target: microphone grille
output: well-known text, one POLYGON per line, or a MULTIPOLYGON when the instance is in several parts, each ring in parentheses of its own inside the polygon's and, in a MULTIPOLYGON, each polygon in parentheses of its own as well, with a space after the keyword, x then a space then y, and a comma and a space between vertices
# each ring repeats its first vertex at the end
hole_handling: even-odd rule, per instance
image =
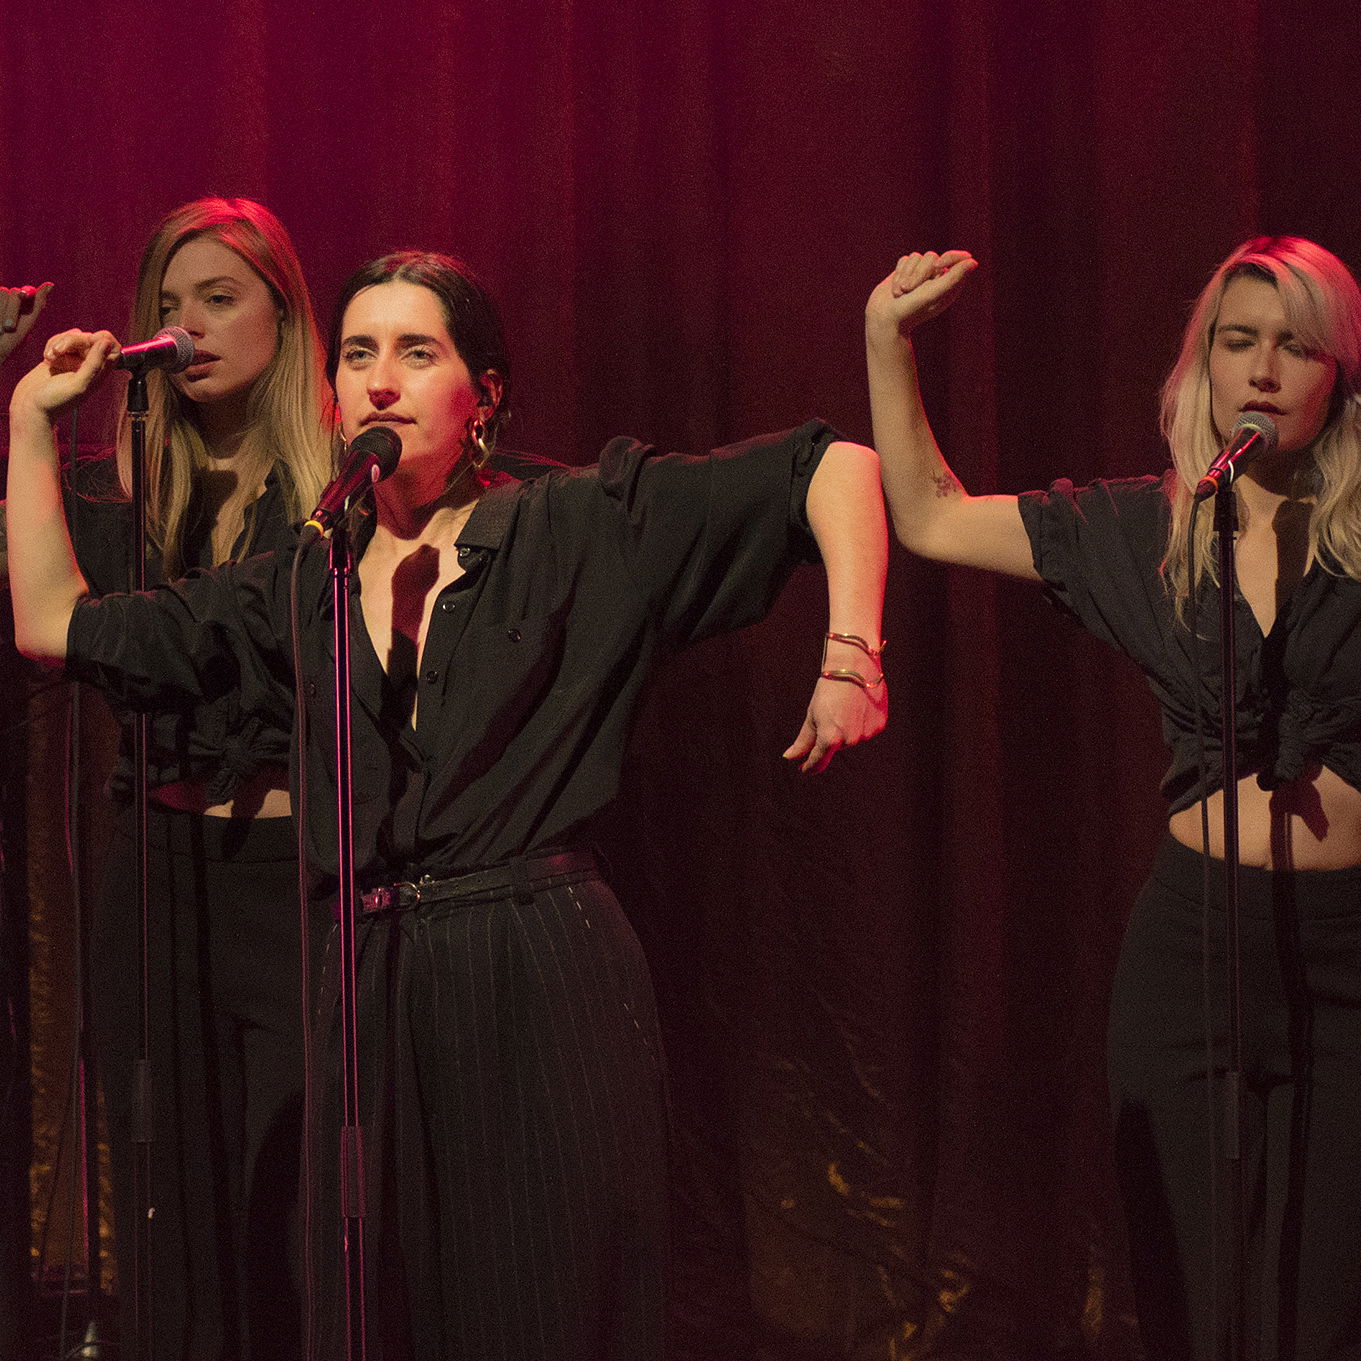
POLYGON ((402 444, 400 436, 389 426, 378 424, 365 429, 350 443, 349 454, 360 453, 373 456, 378 465, 378 480, 383 480, 394 472, 400 459, 402 444))
POLYGON ((166 338, 172 340, 175 346, 175 357, 172 363, 166 366, 169 372, 180 372, 190 366, 193 360, 195 346, 192 338, 186 330, 177 326, 166 326, 157 333, 157 338, 166 338))
POLYGON ((1234 428, 1234 443, 1238 442, 1238 436, 1249 433, 1256 433, 1264 440, 1265 448, 1260 452, 1267 455, 1274 450, 1278 442, 1279 434, 1276 424, 1267 413, 1251 410, 1240 413, 1234 428))

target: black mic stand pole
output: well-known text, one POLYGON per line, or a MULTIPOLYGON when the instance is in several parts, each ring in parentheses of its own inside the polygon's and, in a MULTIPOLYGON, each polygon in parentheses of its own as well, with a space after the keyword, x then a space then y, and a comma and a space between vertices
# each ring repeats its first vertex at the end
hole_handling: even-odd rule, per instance
POLYGON ((1223 772, 1223 871, 1229 1046, 1223 1105, 1225 1155, 1229 1164, 1230 1235, 1228 1361, 1241 1361, 1245 1356, 1245 1193, 1242 1148, 1242 1009, 1239 926, 1239 830, 1236 746, 1236 670, 1235 625, 1236 577, 1234 553, 1236 510, 1231 478, 1226 478, 1215 493, 1215 530, 1217 534, 1220 613, 1220 711, 1223 772))
MULTIPOLYGON (((81 818, 84 773, 83 750, 84 745, 82 687, 78 683, 71 687, 68 720, 66 824, 68 828, 68 861, 74 909, 74 962, 76 1005, 76 1048, 72 1087, 67 1108, 77 1125, 73 1194, 79 1177, 83 1214, 85 1264, 85 1321, 79 1355, 93 1361, 105 1355, 103 1331, 105 1313, 103 1252, 101 1239, 98 1095, 98 1073, 93 1040, 93 1009, 89 966, 92 924, 87 891, 84 849, 86 829, 81 818)), ((68 1356, 68 1313, 71 1294, 71 1265, 68 1257, 63 1290, 59 1346, 60 1356, 68 1356)), ((69 453, 72 468, 78 455, 77 416, 72 414, 69 453)), ((78 536, 73 503, 72 533, 78 536)))
MULTIPOLYGON (((149 1054, 150 1035, 148 875, 148 721, 145 714, 136 715, 133 728, 135 885, 140 914, 139 965, 139 1040, 134 1083, 134 1206, 133 1319, 138 1361, 151 1361, 153 1354, 152 1324, 151 1231, 154 1215, 152 1188, 153 1096, 149 1054)), ((149 407, 146 372, 133 370, 127 390, 127 411, 130 418, 133 537, 130 585, 134 591, 146 590, 146 470, 145 423, 149 407)))
POLYGON ((342 1127, 340 1131, 340 1179, 346 1311, 346 1361, 363 1361, 366 1354, 366 1310, 364 1258, 364 1221, 367 1191, 359 1096, 356 949, 357 898, 354 865, 352 779, 349 596, 353 568, 348 530, 343 515, 333 529, 330 542, 330 569, 333 592, 334 693, 335 709, 335 770, 337 801, 340 973, 339 979, 342 1037, 342 1127))
MULTIPOLYGON (((103 1356, 104 1278, 101 1235, 98 1098, 98 1077, 92 1030, 93 1013, 89 966, 92 925, 86 889, 83 847, 85 831, 80 816, 83 769, 82 751, 84 740, 80 684, 72 686, 69 714, 68 789, 69 860, 75 916, 75 962, 77 1009, 75 1108, 79 1128, 76 1164, 81 1177, 86 1266, 86 1318, 80 1355, 92 1361, 103 1356)), ((61 1338, 63 1356, 67 1355, 66 1311, 64 1298, 61 1338)))

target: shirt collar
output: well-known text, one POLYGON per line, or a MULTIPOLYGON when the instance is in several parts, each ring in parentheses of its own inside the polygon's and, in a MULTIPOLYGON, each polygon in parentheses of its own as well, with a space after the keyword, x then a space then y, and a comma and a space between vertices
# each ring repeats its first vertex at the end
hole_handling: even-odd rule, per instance
POLYGON ((455 541, 458 548, 477 548, 498 549, 501 545, 513 515, 520 482, 509 474, 498 472, 477 502, 455 541))
MULTIPOLYGON (((512 519, 521 481, 505 472, 495 472, 488 486, 476 503, 454 544, 459 549, 499 549, 512 519)), ((376 527, 376 518, 367 511, 358 516, 353 528, 354 544, 361 556, 376 527)))

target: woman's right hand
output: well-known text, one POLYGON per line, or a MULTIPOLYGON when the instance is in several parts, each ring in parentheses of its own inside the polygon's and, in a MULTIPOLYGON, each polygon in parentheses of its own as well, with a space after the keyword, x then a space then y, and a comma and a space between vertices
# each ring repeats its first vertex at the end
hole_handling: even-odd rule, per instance
POLYGON ((871 338, 891 338, 908 335, 919 325, 940 313, 953 302, 966 278, 977 266, 977 262, 968 251, 952 250, 941 253, 921 252, 901 257, 892 273, 873 289, 866 307, 866 326, 871 338))
POLYGON ((55 335, 46 342, 42 359, 15 387, 10 406, 12 416, 40 415, 52 422, 94 387, 114 364, 121 352, 121 346, 112 333, 106 330, 91 333, 73 329, 55 335))
POLYGON ((57 416, 91 389, 122 351, 112 333, 71 330, 48 339, 42 361, 19 381, 11 398, 6 523, 8 542, 8 567, 16 645, 26 656, 50 664, 60 664, 65 657, 67 633, 75 604, 88 589, 74 555, 66 522, 55 430, 57 416))
POLYGON ((892 273, 875 288, 866 307, 867 360, 875 444, 880 455, 885 497, 897 538, 910 551, 931 560, 998 571, 1027 580, 1038 580, 1017 498, 1010 496, 969 497, 936 444, 922 402, 910 333, 917 326, 946 309, 978 262, 966 251, 918 253, 902 257, 892 273))

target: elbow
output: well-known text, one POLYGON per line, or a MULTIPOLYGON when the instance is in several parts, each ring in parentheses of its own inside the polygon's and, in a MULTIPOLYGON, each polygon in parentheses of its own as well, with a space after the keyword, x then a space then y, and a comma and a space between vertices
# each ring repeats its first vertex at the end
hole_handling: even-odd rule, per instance
POLYGON ((881 479, 880 459, 877 451, 868 446, 836 439, 829 444, 812 479, 810 491, 821 489, 826 483, 862 489, 866 485, 879 486, 881 479))
POLYGON ((50 639, 36 638, 30 635, 21 637, 16 630, 16 642, 20 653, 28 659, 50 669, 57 670, 65 665, 66 655, 64 644, 59 644, 50 639))
POLYGON ((975 559, 969 541, 961 537, 957 526, 937 522, 924 526, 899 527, 895 522, 895 536, 900 544, 916 557, 924 561, 955 566, 971 564, 975 559))
POLYGON ((60 668, 65 664, 67 656, 67 626, 71 617, 68 611, 63 618, 39 619, 15 606, 14 638, 17 649, 25 657, 47 667, 60 668))
POLYGON ((890 508, 890 517, 894 537, 899 545, 915 556, 930 561, 948 561, 952 558, 949 546, 950 534, 942 532, 937 522, 931 518, 907 514, 898 509, 890 508))

